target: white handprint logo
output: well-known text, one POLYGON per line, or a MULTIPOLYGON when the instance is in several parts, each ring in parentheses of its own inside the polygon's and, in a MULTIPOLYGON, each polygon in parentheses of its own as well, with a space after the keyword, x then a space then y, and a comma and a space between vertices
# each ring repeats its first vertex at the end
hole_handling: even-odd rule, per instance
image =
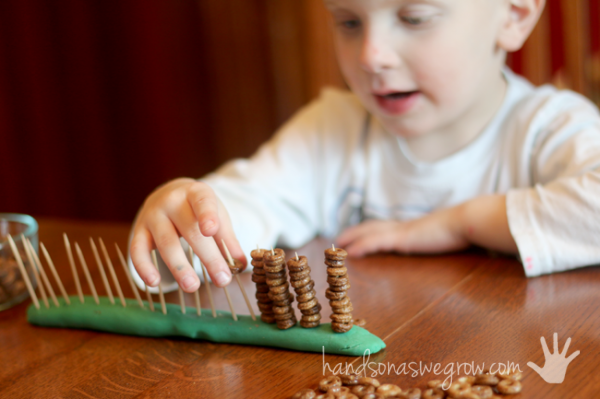
POLYGON ((562 383, 564 380, 567 368, 571 361, 580 354, 579 350, 573 353, 567 358, 565 357, 572 338, 568 338, 561 354, 558 350, 558 337, 557 333, 554 333, 554 343, 553 345, 554 353, 550 353, 544 337, 540 338, 545 358, 545 363, 543 368, 541 368, 534 363, 528 361, 527 365, 537 372, 547 383, 558 384, 562 383))

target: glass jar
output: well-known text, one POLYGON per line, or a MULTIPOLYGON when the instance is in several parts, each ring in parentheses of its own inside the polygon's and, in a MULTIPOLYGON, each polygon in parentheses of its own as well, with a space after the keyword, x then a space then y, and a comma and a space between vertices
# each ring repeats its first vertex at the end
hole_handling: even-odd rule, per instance
POLYGON ((35 251, 38 252, 38 225, 35 219, 29 215, 6 213, 0 213, 0 311, 7 309, 25 300, 29 295, 23 278, 8 240, 9 233, 15 242, 17 248, 33 287, 36 288, 36 281, 33 274, 32 265, 29 263, 22 238, 23 236, 31 241, 35 251))

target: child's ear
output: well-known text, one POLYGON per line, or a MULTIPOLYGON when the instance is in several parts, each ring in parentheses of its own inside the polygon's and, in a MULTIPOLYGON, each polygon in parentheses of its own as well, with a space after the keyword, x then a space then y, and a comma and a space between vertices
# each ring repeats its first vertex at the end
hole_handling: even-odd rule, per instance
POLYGON ((544 8, 546 0, 505 0, 505 6, 510 8, 507 11, 505 20, 501 26, 498 38, 498 46, 509 53, 520 49, 534 28, 544 8))

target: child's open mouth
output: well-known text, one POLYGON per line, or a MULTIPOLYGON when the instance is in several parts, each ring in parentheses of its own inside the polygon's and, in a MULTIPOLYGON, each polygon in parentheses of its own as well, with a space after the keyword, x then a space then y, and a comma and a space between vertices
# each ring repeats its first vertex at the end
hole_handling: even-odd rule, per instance
POLYGON ((387 113, 398 115, 409 111, 417 100, 420 93, 419 91, 411 91, 407 92, 393 92, 383 95, 374 94, 379 106, 387 113))

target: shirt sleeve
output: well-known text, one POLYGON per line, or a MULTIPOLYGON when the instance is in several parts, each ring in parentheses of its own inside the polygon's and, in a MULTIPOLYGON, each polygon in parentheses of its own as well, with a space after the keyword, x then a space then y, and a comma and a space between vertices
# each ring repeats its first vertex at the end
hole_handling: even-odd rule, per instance
POLYGON ((600 263, 600 117, 595 106, 579 95, 569 92, 559 92, 544 99, 538 109, 527 118, 527 131, 523 136, 521 148, 514 155, 515 159, 528 159, 527 164, 523 163, 522 173, 527 183, 508 192, 506 202, 510 230, 517 244, 526 275, 531 277, 600 263))

